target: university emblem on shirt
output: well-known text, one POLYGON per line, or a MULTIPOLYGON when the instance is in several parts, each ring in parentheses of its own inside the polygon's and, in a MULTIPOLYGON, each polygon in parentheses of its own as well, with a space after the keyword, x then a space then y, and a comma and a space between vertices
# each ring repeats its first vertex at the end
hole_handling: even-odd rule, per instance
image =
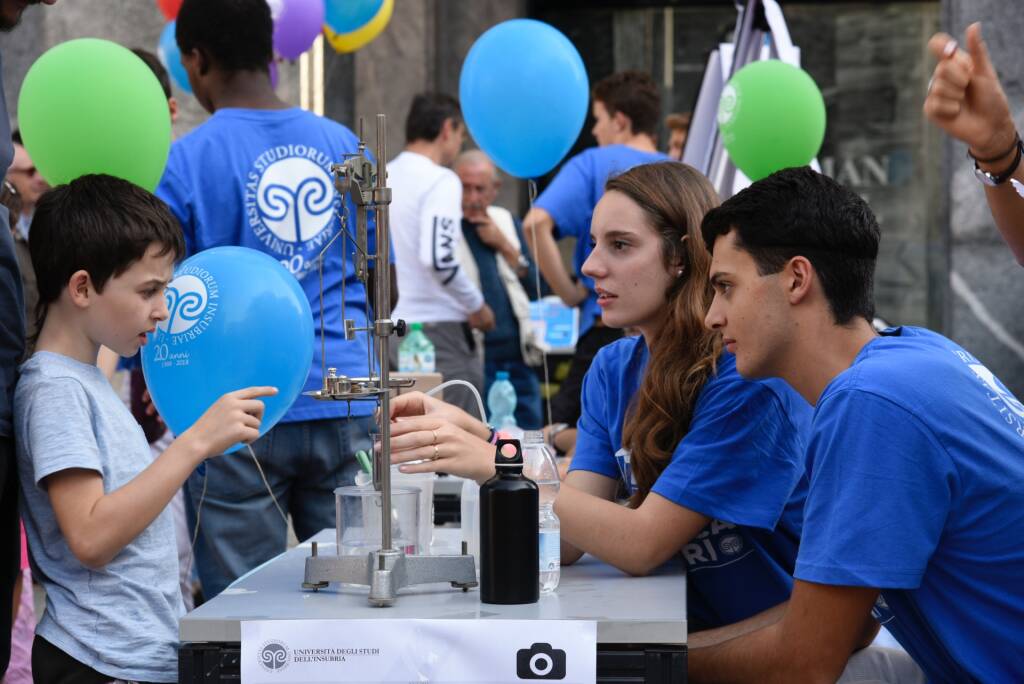
POLYGON ((956 355, 966 364, 983 385, 990 403, 1003 419, 1019 437, 1024 437, 1024 406, 999 380, 991 371, 966 352, 955 351, 956 355))
POLYGON ((247 223, 263 250, 274 256, 300 280, 316 268, 319 252, 335 233, 335 218, 340 202, 335 192, 329 170, 334 160, 330 156, 311 146, 292 144, 276 146, 263 152, 255 161, 247 176, 245 199, 247 223))

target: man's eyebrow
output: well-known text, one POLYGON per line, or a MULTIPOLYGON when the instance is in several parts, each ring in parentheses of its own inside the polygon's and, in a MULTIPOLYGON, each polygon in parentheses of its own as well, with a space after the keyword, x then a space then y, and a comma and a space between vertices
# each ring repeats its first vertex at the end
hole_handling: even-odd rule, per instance
POLYGON ((723 279, 728 277, 730 275, 726 272, 722 271, 715 271, 710 277, 710 283, 713 285, 717 285, 723 279))
POLYGON ((153 286, 164 286, 168 285, 170 281, 168 280, 156 278, 152 278, 139 285, 144 287, 153 286))

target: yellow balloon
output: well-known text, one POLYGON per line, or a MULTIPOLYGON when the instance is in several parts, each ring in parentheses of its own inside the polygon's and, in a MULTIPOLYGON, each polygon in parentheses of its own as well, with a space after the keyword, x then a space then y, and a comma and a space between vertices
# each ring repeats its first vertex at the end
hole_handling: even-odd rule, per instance
POLYGON ((337 52, 342 53, 353 52, 364 46, 376 38, 386 27, 392 15, 395 0, 384 0, 376 15, 363 26, 353 31, 342 34, 335 33, 331 28, 325 25, 323 29, 328 42, 337 52))

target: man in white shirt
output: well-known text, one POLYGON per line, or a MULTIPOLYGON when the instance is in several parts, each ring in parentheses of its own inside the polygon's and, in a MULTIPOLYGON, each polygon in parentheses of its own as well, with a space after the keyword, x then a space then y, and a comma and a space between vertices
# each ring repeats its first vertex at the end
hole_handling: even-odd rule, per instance
MULTIPOLYGON (((390 220, 401 297, 394 313, 396 318, 422 323, 424 332, 435 347, 436 370, 446 379, 465 379, 483 391, 483 362, 471 330, 489 331, 495 326, 495 319, 480 290, 461 266, 462 185, 457 175, 449 168, 461 149, 466 134, 459 105, 453 97, 436 93, 423 93, 414 98, 406 120, 406 147, 388 166, 388 184, 393 190, 390 220)), ((454 388, 445 394, 448 401, 475 415, 476 402, 468 392, 454 388)))

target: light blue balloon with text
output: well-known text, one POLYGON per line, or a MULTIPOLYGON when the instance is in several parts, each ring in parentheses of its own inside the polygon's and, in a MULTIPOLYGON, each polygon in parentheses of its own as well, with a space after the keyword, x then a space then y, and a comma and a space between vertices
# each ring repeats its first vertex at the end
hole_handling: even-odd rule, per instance
POLYGON ((175 435, 183 433, 223 394, 251 386, 277 386, 279 394, 261 399, 266 406, 259 434, 265 434, 285 413, 303 388, 311 367, 315 337, 310 303, 295 277, 277 261, 257 250, 226 245, 201 252, 180 263, 165 293, 169 314, 142 349, 142 365, 150 393, 160 415, 175 435))

